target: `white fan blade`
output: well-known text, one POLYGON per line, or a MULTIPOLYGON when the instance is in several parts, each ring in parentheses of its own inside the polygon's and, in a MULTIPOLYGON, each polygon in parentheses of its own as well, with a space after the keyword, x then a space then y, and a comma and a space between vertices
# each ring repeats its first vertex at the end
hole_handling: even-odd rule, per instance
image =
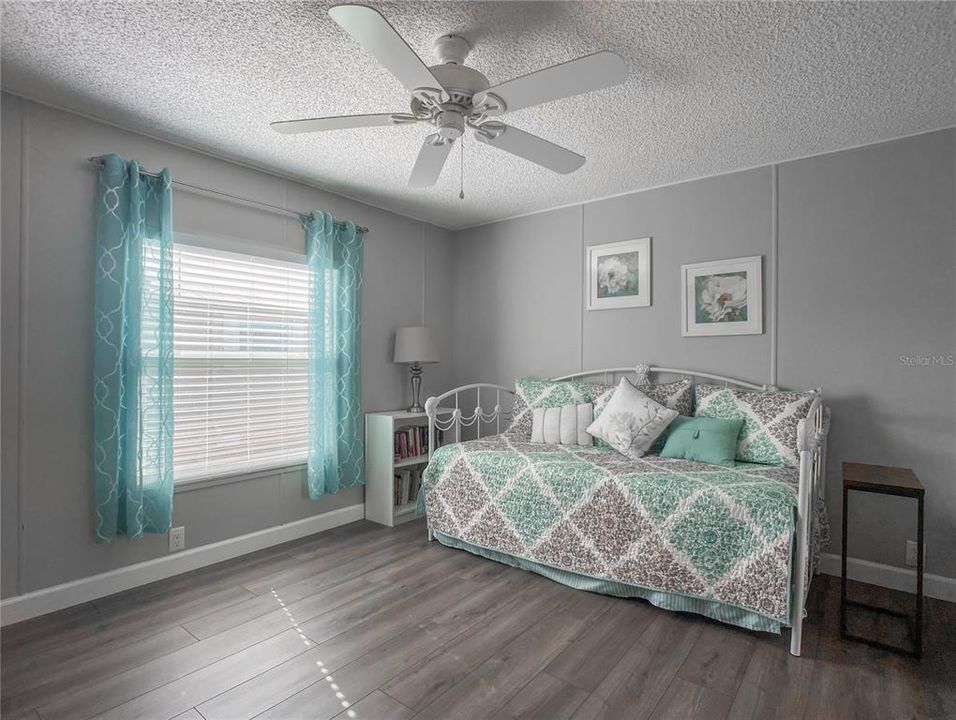
POLYGON ((434 134, 427 137, 420 151, 408 182, 408 187, 429 187, 436 183, 452 147, 453 143, 449 142, 439 145, 431 144, 438 134, 434 134))
POLYGON ((393 119, 393 114, 371 114, 365 115, 338 116, 273 122, 271 126, 275 131, 285 134, 291 134, 368 127, 395 125, 400 124, 393 119))
POLYGON ((485 123, 475 134, 476 139, 484 143, 501 149, 559 173, 564 174, 573 172, 581 167, 585 161, 585 157, 534 135, 501 123, 485 123), (481 131, 487 128, 487 132, 481 131))
POLYGON ((627 68, 622 58, 611 51, 603 51, 522 76, 475 94, 473 101, 476 107, 480 106, 490 93, 503 100, 508 112, 619 84, 627 78, 627 68))
POLYGON ((442 89, 441 85, 421 59, 382 15, 372 8, 360 5, 339 5, 329 9, 329 15, 371 55, 397 78, 409 92, 421 87, 442 89))

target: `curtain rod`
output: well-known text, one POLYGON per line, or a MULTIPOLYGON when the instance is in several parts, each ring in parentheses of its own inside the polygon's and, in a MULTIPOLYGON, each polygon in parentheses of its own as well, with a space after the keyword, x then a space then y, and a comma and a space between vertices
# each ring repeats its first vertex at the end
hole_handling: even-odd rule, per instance
MULTIPOLYGON (((251 199, 173 179, 172 184, 187 190, 201 194, 207 194, 227 198, 236 202, 262 208, 281 214, 289 215, 299 219, 304 213, 291 209, 251 199)), ((98 167, 102 167, 103 161, 98 157, 89 157, 88 161, 98 167)), ((141 173, 153 177, 158 177, 157 173, 141 170, 141 173)), ((362 233, 368 233, 369 229, 363 226, 356 226, 362 233)), ((337 225, 343 228, 347 226, 346 222, 337 221, 337 225)))

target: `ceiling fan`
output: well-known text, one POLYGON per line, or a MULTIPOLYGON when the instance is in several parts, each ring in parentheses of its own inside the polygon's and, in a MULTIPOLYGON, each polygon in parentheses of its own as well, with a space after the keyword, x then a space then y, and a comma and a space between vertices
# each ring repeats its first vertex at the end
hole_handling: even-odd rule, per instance
POLYGON ((408 182, 410 187, 427 187, 436 184, 453 144, 470 128, 477 140, 523 158, 559 173, 570 173, 581 167, 586 160, 583 156, 495 119, 508 112, 615 85, 625 81, 627 71, 623 59, 611 51, 599 52, 525 75, 492 87, 483 74, 463 64, 471 47, 465 39, 456 35, 445 35, 435 41, 434 48, 440 64, 428 67, 381 14, 372 8, 360 5, 341 5, 330 8, 329 15, 370 54, 395 76, 411 94, 410 112, 328 117, 274 122, 270 126, 280 133, 291 134, 364 127, 428 123, 438 129, 425 138, 408 182))

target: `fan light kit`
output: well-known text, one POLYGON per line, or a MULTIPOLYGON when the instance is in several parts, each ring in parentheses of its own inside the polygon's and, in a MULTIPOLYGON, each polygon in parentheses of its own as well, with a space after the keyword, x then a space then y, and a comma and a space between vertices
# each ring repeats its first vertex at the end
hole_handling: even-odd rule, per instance
POLYGON ((444 35, 434 42, 434 49, 440 64, 428 67, 381 14, 372 8, 360 5, 341 5, 329 9, 330 17, 399 80, 410 94, 410 112, 344 116, 274 122, 271 126, 280 133, 292 134, 365 127, 428 123, 437 129, 425 138, 408 182, 410 187, 427 187, 436 184, 453 144, 470 129, 478 141, 518 156, 559 173, 570 173, 580 168, 586 160, 583 156, 497 120, 504 113, 619 84, 626 79, 627 71, 623 60, 613 52, 603 51, 528 74, 492 87, 484 75, 463 64, 472 46, 458 35, 444 35))

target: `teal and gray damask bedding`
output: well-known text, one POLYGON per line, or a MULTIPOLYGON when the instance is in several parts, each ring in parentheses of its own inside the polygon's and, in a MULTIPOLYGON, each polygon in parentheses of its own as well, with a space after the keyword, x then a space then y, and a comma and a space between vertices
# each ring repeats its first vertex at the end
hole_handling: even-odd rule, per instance
POLYGON ((797 429, 799 421, 805 418, 818 393, 814 391, 795 392, 791 391, 757 392, 702 384, 695 386, 695 415, 723 419, 742 419, 744 424, 738 439, 736 460, 771 465, 796 467, 799 463, 797 443, 797 429))
POLYGON ((748 628, 775 631, 790 622, 790 585, 798 471, 792 468, 745 464, 727 468, 649 455, 634 461, 609 448, 536 444, 512 433, 445 446, 436 450, 424 476, 423 499, 429 526, 443 542, 536 571, 570 585, 620 595, 644 597, 663 608, 692 611, 748 628))

